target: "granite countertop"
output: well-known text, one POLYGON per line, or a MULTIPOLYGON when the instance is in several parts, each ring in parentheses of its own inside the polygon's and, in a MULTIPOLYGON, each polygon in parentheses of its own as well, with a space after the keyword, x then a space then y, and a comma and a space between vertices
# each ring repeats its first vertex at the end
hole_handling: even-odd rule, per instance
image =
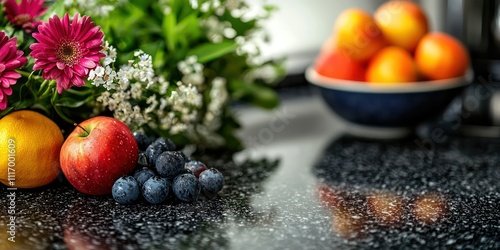
POLYGON ((14 243, 8 241, 9 192, 3 186, 0 192, 0 249, 285 249, 384 248, 426 248, 500 249, 500 168, 500 139, 449 137, 447 141, 428 147, 422 147, 413 138, 379 141, 357 138, 343 134, 347 125, 331 114, 315 92, 301 88, 299 97, 284 96, 282 106, 276 110, 267 112, 247 107, 236 107, 245 129, 239 134, 249 146, 231 160, 216 159, 207 155, 202 160, 225 173, 226 185, 217 198, 203 198, 194 203, 171 203, 159 205, 150 205, 143 202, 127 206, 119 205, 109 196, 89 196, 76 192, 62 177, 49 186, 39 189, 15 192, 16 231, 14 243))

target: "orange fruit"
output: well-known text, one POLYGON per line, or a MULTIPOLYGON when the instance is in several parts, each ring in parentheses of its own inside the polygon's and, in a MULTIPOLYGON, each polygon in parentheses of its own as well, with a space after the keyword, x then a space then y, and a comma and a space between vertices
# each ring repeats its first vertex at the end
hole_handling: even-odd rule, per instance
POLYGON ((23 110, 11 113, 0 119, 0 157, 0 181, 9 187, 24 188, 33 188, 43 186, 50 183, 56 179, 61 170, 59 163, 59 153, 64 139, 61 131, 57 125, 51 120, 45 116, 34 111, 23 110))
POLYGON ((395 83, 414 82, 418 80, 418 73, 416 65, 410 53, 405 49, 395 46, 390 46, 383 49, 378 53, 374 57, 370 62, 367 69, 366 78, 368 82, 375 83, 395 83))
POLYGON ((462 44, 462 43, 453 37, 444 33, 438 32, 434 32, 426 35, 422 38, 417 47, 415 53, 415 59, 419 72, 428 79, 433 80, 452 78, 463 76, 469 67, 470 61, 467 49, 462 44))
POLYGON ((387 44, 382 32, 376 23, 373 17, 368 13, 360 9, 350 8, 342 12, 335 21, 334 28, 334 34, 336 46, 343 52, 353 59, 359 61, 366 61, 368 60, 387 44))
POLYGON ((399 46, 411 52, 413 52, 421 38, 428 32, 428 22, 425 14, 418 4, 407 1, 390 1, 381 5, 374 13, 374 17, 378 25, 379 26, 388 42, 393 45, 399 46))
POLYGON ((316 60, 315 64, 315 68, 318 74, 328 77, 347 80, 360 81, 365 81, 365 65, 362 63, 354 60, 342 53, 337 50, 323 50, 320 54, 316 60))

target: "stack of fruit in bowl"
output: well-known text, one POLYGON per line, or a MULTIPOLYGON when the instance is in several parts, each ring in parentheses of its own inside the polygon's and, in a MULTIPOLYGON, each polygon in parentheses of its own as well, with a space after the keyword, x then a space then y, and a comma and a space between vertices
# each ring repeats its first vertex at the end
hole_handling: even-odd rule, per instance
POLYGON ((377 127, 410 127, 434 116, 444 109, 455 96, 460 93, 461 88, 470 83, 471 73, 469 69, 470 60, 467 49, 458 40, 443 32, 430 32, 426 15, 417 3, 406 1, 389 1, 380 6, 372 15, 364 10, 351 8, 344 11, 337 17, 332 34, 322 47, 314 65, 307 70, 306 77, 311 83, 319 87, 325 100, 335 112, 350 122, 377 127))

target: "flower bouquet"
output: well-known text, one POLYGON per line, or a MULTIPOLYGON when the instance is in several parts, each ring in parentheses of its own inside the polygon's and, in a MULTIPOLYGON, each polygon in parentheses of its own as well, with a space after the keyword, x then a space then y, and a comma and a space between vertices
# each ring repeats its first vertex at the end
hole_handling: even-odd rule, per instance
POLYGON ((255 12, 241 0, 107 0, 81 1, 5 0, 1 2, 0 23, 0 118, 15 110, 30 109, 43 113, 56 122, 66 134, 72 130, 73 124, 98 115, 109 115, 121 120, 133 130, 141 130, 151 135, 167 137, 182 145, 196 145, 200 148, 222 148, 232 150, 240 150, 242 145, 234 133, 239 126, 237 120, 231 110, 231 104, 238 100, 271 109, 279 103, 272 86, 284 75, 282 60, 265 60, 260 53, 259 44, 267 39, 259 22, 267 18, 273 8, 265 6, 255 12))

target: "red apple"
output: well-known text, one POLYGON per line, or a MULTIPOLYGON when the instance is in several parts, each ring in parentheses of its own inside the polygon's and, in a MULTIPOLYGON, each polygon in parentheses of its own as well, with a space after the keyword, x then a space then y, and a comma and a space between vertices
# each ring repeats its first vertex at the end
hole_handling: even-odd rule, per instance
POLYGON ((95 195, 102 195, 111 193, 112 186, 119 177, 129 174, 135 168, 139 151, 137 143, 131 131, 123 122, 111 117, 97 116, 80 123, 68 137, 63 144, 60 153, 60 164, 63 172, 70 183, 79 191, 86 194, 95 195))

